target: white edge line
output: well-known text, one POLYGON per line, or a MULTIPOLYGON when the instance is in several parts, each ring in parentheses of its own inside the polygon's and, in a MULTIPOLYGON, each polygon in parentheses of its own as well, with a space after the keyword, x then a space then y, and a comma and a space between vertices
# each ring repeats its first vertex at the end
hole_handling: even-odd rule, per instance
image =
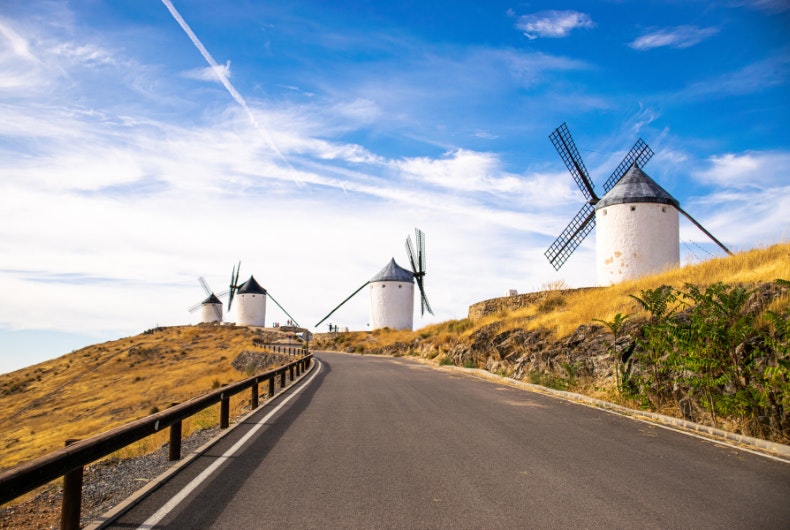
POLYGON ((202 472, 138 527, 138 530, 151 530, 174 509, 191 493, 209 477, 227 460, 231 457, 286 404, 308 386, 321 371, 321 363, 316 359, 318 366, 316 372, 296 390, 285 398, 230 448, 211 465, 202 472))

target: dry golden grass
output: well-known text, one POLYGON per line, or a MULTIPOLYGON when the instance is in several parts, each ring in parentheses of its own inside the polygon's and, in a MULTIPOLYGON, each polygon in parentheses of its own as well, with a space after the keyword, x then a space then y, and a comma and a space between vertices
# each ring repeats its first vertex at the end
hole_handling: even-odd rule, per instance
POLYGON ((790 242, 727 257, 714 259, 700 264, 675 269, 659 274, 625 282, 609 287, 585 291, 574 291, 563 293, 563 304, 554 311, 539 313, 531 307, 515 313, 512 317, 528 315, 535 317, 528 323, 531 330, 540 327, 552 330, 558 338, 570 335, 579 325, 592 323, 593 319, 611 320, 617 313, 641 314, 639 306, 629 295, 666 285, 681 288, 686 284, 706 286, 719 282, 730 284, 765 282, 790 278, 790 242))
MULTIPOLYGON (((629 295, 639 295, 643 290, 652 289, 665 285, 681 288, 687 283, 704 287, 720 281, 727 284, 769 282, 779 279, 790 279, 790 243, 782 243, 766 248, 753 250, 726 257, 713 259, 700 264, 674 269, 663 273, 602 288, 579 290, 558 290, 561 282, 547 285, 545 295, 539 302, 514 311, 504 310, 472 322, 466 319, 430 325, 413 332, 382 330, 363 332, 345 333, 338 349, 366 347, 384 348, 397 343, 410 343, 417 339, 429 340, 434 344, 448 344, 468 336, 485 326, 495 326, 504 331, 510 329, 549 329, 558 339, 571 335, 580 325, 593 323, 595 319, 610 320, 618 313, 638 315, 644 312, 629 295)), ((778 311, 790 306, 790 297, 784 297, 772 303, 771 310, 778 311)), ((326 339, 322 335, 319 344, 326 339)))
MULTIPOLYGON (((89 437, 205 393, 215 388, 248 377, 230 365, 243 350, 261 350, 253 346, 252 340, 267 333, 266 340, 284 339, 286 335, 279 332, 234 326, 200 325, 162 328, 153 332, 87 347, 55 359, 0 376, 0 465, 2 469, 62 448, 66 439, 89 437)), ((207 428, 217 423, 218 411, 209 409, 184 422, 181 430, 185 436, 197 429, 207 428)), ((168 433, 163 431, 120 452, 119 456, 130 456, 154 450, 167 441, 168 433)), ((249 401, 249 393, 243 393, 231 399, 231 414, 237 414, 249 401)))

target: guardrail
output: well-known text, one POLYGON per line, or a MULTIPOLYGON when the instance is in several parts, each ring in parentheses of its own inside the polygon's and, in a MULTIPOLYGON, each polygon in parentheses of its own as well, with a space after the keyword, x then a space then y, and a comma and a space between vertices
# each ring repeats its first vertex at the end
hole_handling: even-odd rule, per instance
POLYGON ((266 348, 275 353, 279 353, 291 355, 300 355, 305 353, 306 347, 303 343, 272 343, 266 342, 260 339, 253 339, 253 344, 258 347, 266 348))
POLYGON ((224 429, 229 427, 230 397, 251 388, 251 409, 257 408, 259 403, 259 383, 268 382, 268 397, 274 396, 276 378, 280 376, 280 387, 286 387, 286 375, 292 383, 309 367, 313 354, 307 353, 303 357, 283 366, 224 387, 156 413, 83 440, 67 440, 65 448, 0 473, 0 505, 17 498, 60 477, 64 477, 60 529, 65 530, 79 529, 80 521, 83 470, 85 466, 148 436, 170 427, 169 460, 179 460, 181 456, 181 429, 182 421, 216 403, 220 403, 220 428, 224 429))

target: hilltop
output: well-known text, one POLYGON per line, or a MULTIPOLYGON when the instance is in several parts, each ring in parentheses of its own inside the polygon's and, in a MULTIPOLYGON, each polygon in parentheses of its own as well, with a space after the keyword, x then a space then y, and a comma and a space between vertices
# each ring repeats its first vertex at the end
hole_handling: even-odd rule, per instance
POLYGON ((365 354, 411 355, 468 368, 481 368, 500 375, 563 390, 569 390, 633 407, 680 417, 753 436, 786 443, 790 440, 790 288, 790 244, 786 243, 729 256, 608 287, 564 290, 562 281, 540 292, 483 301, 470 307, 468 318, 425 327, 413 332, 382 329, 369 332, 324 333, 315 335, 311 347, 365 354))
MULTIPOLYGON (((297 341, 292 334, 276 330, 212 324, 151 329, 139 335, 85 347, 63 356, 0 376, 0 468, 3 469, 62 448, 66 439, 88 437, 171 406, 266 369, 266 363, 280 365, 288 362, 281 355, 264 354, 265 349, 255 344, 297 341), (254 364, 255 359, 266 362, 254 364)), ((217 411, 208 409, 183 423, 184 436, 217 423, 217 411)), ((154 450, 167 440, 165 432, 127 448, 121 456, 130 456, 154 450)), ((249 403, 247 394, 231 401, 231 413, 237 413, 249 403)))

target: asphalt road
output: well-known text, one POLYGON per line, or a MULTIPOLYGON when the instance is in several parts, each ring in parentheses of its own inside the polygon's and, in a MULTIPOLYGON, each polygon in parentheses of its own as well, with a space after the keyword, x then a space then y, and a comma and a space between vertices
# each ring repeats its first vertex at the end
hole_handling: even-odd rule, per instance
POLYGON ((255 528, 675 528, 790 528, 790 465, 595 409, 454 373, 436 370, 406 359, 319 353, 320 369, 306 385, 272 416, 273 405, 268 405, 115 523, 113 528, 151 527, 240 529, 255 528), (217 470, 197 486, 192 480, 212 464, 217 470), (170 500, 191 483, 195 490, 178 503, 170 500), (250 438, 230 457, 225 453, 245 435, 250 438), (158 510, 158 522, 148 518, 158 510))

